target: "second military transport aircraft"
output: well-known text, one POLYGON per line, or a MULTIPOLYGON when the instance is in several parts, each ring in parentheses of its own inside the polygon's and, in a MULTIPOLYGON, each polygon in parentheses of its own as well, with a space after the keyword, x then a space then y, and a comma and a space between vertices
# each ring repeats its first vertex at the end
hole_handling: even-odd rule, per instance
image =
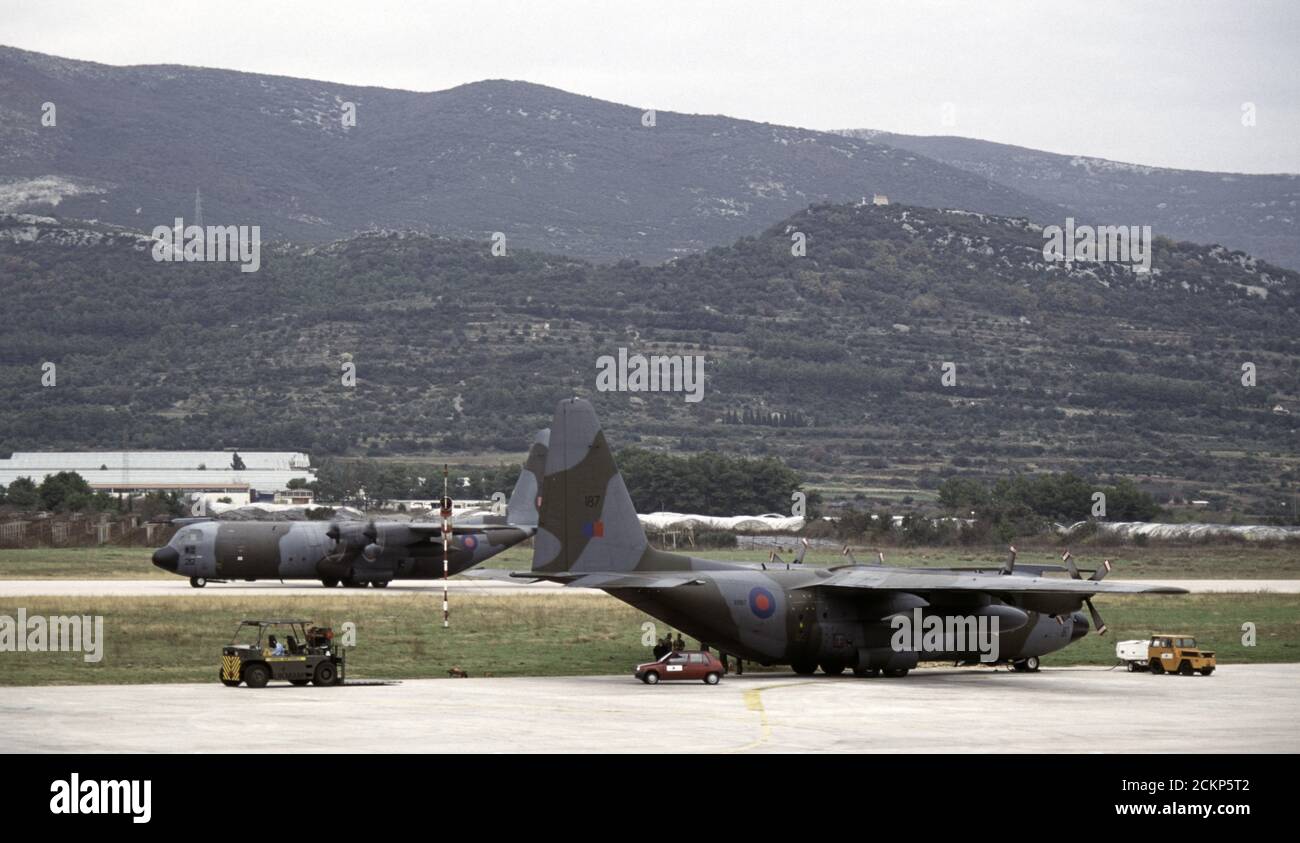
MULTIPOLYGON (((443 575, 442 526, 440 522, 365 521, 293 521, 289 522, 198 520, 186 522, 167 545, 152 554, 153 565, 188 578, 193 586, 202 588, 208 581, 273 579, 278 580, 320 580, 325 586, 386 587, 393 579, 434 579, 443 575)), ((533 536, 537 523, 537 492, 547 450, 548 430, 537 433, 503 515, 485 515, 453 523, 449 546, 448 575, 455 575, 533 536)))
POLYGON ((763 664, 789 664, 798 674, 811 674, 819 667, 833 675, 849 669, 860 675, 904 676, 920 659, 969 663, 989 660, 973 649, 942 652, 897 647, 893 619, 900 616, 971 616, 998 619, 998 663, 1009 663, 1022 670, 1035 670, 1040 656, 1064 647, 1088 633, 1088 619, 1081 610, 1086 604, 1100 633, 1106 629, 1089 598, 1098 593, 1186 593, 1180 588, 1100 581, 1110 567, 1100 568, 1086 581, 1069 562, 1069 578, 1042 576, 1046 568, 1025 566, 1017 574, 1013 561, 995 570, 925 569, 853 564, 828 568, 740 564, 697 558, 650 547, 591 403, 574 397, 557 405, 546 457, 532 570, 508 576, 602 590, 712 647, 763 664))

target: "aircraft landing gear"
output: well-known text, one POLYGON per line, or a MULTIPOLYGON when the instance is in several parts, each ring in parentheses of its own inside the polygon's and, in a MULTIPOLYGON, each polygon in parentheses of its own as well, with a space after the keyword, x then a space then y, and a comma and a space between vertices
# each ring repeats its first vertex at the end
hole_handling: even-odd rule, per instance
POLYGON ((822 671, 827 675, 842 675, 846 668, 846 665, 841 662, 826 662, 821 664, 822 671))
POLYGON ((852 673, 857 677, 876 677, 881 673, 879 668, 858 667, 854 667, 852 673))
POLYGON ((814 674, 817 668, 817 664, 810 662, 795 662, 791 664, 793 672, 798 675, 805 676, 814 674))
POLYGON ((1021 672, 1038 672, 1040 667, 1039 657, 1029 657, 1025 659, 1012 662, 1013 671, 1021 672))
POLYGON ((336 578, 323 578, 321 581, 323 586, 327 588, 331 588, 335 587, 339 584, 339 580, 336 578))
POLYGON ((190 582, 191 586, 195 588, 203 588, 207 584, 207 580, 202 577, 191 577, 190 582))

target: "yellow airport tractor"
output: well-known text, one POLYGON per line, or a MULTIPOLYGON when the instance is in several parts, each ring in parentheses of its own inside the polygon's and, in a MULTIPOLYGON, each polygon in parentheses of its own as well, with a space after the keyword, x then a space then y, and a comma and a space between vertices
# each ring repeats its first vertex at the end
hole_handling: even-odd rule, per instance
POLYGON ((292 685, 303 686, 311 682, 319 686, 343 684, 345 669, 345 649, 334 644, 332 628, 314 626, 310 621, 288 619, 242 620, 231 642, 223 648, 220 681, 228 687, 238 686, 242 682, 251 688, 263 688, 272 680, 288 680, 292 685))
POLYGON ((1209 676, 1216 667, 1215 652, 1199 649, 1194 638, 1185 634, 1156 633, 1148 640, 1132 640, 1116 642, 1116 657, 1125 663, 1129 672, 1149 671, 1153 674, 1177 673, 1181 675, 1189 676, 1196 672, 1209 676))

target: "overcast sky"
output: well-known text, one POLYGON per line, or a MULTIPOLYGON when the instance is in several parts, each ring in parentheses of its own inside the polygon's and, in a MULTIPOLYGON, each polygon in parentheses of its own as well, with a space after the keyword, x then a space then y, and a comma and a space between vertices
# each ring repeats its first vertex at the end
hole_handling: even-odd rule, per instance
POLYGON ((721 114, 817 129, 870 128, 914 134, 951 134, 1140 163, 1211 170, 1300 173, 1300 2, 1221 2, 916 2, 719 2, 660 0, 621 3, 541 0, 401 3, 384 0, 313 0, 309 2, 0 0, 0 43, 68 57, 117 64, 187 64, 426 91, 487 78, 522 79, 622 103, 675 111, 721 114), (1242 125, 1246 103, 1253 103, 1256 126, 1242 125))

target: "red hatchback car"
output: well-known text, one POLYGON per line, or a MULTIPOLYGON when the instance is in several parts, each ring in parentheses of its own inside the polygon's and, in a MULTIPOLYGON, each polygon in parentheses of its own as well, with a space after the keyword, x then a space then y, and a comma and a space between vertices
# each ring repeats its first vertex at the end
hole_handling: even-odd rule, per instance
POLYGON ((637 665, 634 676, 647 684, 653 685, 663 680, 698 680, 710 685, 716 685, 725 671, 722 662, 710 652, 700 651, 680 651, 667 654, 656 661, 637 665))

